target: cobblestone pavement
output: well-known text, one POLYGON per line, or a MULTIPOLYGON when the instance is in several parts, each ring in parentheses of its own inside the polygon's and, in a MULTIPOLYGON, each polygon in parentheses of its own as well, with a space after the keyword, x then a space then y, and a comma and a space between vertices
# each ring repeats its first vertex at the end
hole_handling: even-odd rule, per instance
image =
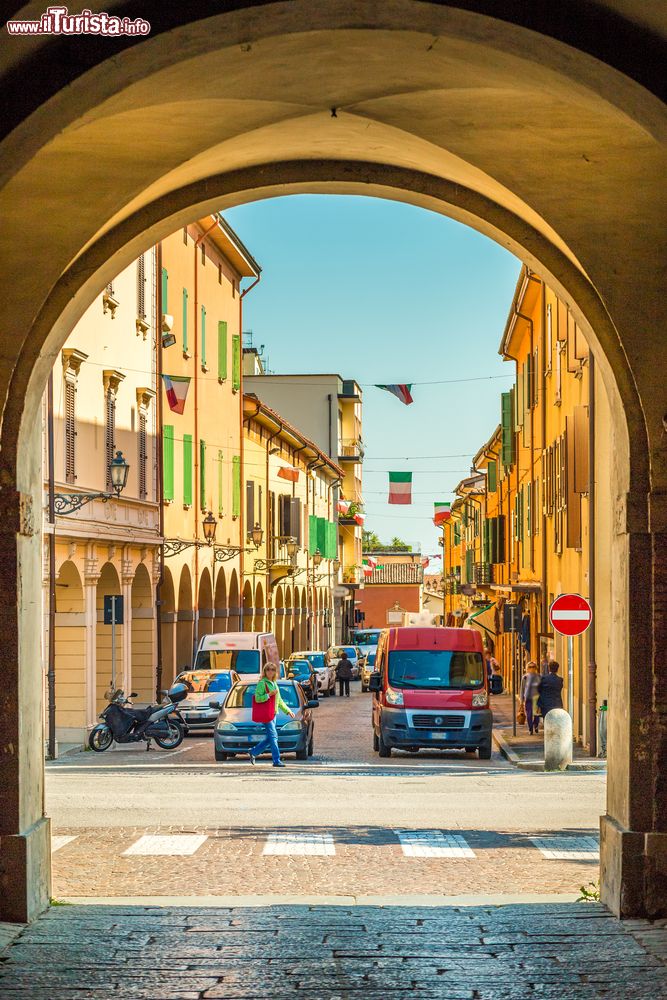
POLYGON ((550 904, 495 907, 391 908, 297 907, 254 909, 199 909, 87 906, 54 908, 13 942, 0 966, 0 994, 4 1000, 77 1000, 112 997, 121 1000, 261 1000, 300 997, 320 1000, 379 1000, 408 995, 424 1000, 595 1000, 653 1000, 667 994, 667 928, 638 921, 622 925, 597 904, 563 905, 550 904))
POLYGON ((403 754, 381 761, 372 751, 369 721, 370 699, 354 685, 351 699, 322 699, 316 722, 316 759, 306 763, 289 762, 286 770, 275 772, 266 761, 251 769, 245 759, 215 764, 210 733, 190 738, 175 754, 121 749, 102 755, 87 753, 48 766, 47 801, 54 828, 53 893, 56 898, 305 895, 309 897, 410 895, 577 894, 582 885, 598 878, 596 845, 598 817, 603 805, 604 778, 594 775, 540 775, 517 771, 497 754, 488 762, 460 752, 403 754), (533 839, 563 834, 562 851, 543 851, 533 839), (277 836, 293 839, 277 856, 265 857, 268 842, 277 836), (181 834, 196 838, 185 841, 136 842, 146 836, 172 837, 181 834), (159 852, 172 849, 191 851, 175 860, 159 852), (578 838, 594 838, 581 853, 578 838), (319 854, 313 844, 328 841, 319 854))

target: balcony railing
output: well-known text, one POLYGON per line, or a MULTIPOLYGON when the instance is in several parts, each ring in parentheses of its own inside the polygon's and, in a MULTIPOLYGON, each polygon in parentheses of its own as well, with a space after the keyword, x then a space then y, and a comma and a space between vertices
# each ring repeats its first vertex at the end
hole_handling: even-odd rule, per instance
POLYGON ((361 438, 345 438, 340 441, 339 452, 339 459, 343 459, 359 461, 363 459, 364 455, 364 447, 361 438))
POLYGON ((289 564, 292 560, 287 550, 287 543, 289 539, 287 536, 275 536, 272 540, 270 548, 271 548, 270 556, 271 558, 279 561, 280 563, 289 564))
POLYGON ((479 585, 487 585, 493 583, 493 564, 486 562, 477 562, 473 567, 472 582, 479 585))

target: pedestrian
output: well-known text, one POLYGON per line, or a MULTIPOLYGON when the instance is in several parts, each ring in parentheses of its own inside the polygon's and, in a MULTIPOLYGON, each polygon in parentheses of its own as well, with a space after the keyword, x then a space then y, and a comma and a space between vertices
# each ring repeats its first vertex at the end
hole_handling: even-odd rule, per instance
POLYGON ((563 681, 562 677, 558 676, 559 666, 558 662, 551 660, 548 665, 548 671, 547 675, 541 678, 539 684, 539 697, 538 702, 542 717, 545 718, 549 711, 555 708, 563 708, 562 697, 563 681))
POLYGON ((494 659, 492 663, 492 674, 490 684, 490 690, 492 694, 503 694, 503 680, 500 666, 498 662, 494 659))
POLYGON ((352 665, 344 649, 337 665, 337 676, 339 687, 339 696, 343 697, 344 693, 348 698, 350 695, 350 680, 352 677, 352 665))
POLYGON ((531 660, 527 663, 525 672, 521 680, 520 697, 524 707, 528 727, 530 735, 539 733, 539 721, 538 706, 540 679, 536 662, 531 660))
POLYGON ((278 668, 275 663, 267 662, 262 667, 260 679, 255 688, 254 697, 255 702, 261 705, 272 699, 273 705, 270 720, 263 723, 265 731, 265 738, 249 752, 250 761, 253 766, 257 757, 267 750, 271 749, 273 767, 285 767, 285 763, 281 761, 275 719, 277 714, 280 710, 294 719, 294 714, 282 699, 277 681, 278 673, 278 668))

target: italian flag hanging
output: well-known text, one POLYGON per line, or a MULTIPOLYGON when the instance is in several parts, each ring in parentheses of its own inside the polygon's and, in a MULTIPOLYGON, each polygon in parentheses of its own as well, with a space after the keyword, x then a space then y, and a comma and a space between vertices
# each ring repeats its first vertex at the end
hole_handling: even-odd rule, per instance
POLYGON ((389 472, 389 489, 388 504, 411 504, 411 496, 412 476, 412 472, 389 472))
POLYGON ((179 414, 183 414, 191 379, 188 377, 171 376, 164 374, 162 376, 168 403, 171 410, 179 414))
POLYGON ((436 527, 442 525, 450 518, 451 512, 451 504, 442 502, 434 502, 434 516, 433 520, 436 527))

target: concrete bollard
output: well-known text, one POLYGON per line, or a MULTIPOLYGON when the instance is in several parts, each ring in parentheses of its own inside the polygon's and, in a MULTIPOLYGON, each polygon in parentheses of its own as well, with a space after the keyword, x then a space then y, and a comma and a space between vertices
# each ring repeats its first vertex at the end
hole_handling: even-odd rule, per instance
POLYGON ((563 771, 572 761, 572 721, 568 713, 563 709, 551 709, 544 718, 544 748, 545 756, 544 771, 563 771))

